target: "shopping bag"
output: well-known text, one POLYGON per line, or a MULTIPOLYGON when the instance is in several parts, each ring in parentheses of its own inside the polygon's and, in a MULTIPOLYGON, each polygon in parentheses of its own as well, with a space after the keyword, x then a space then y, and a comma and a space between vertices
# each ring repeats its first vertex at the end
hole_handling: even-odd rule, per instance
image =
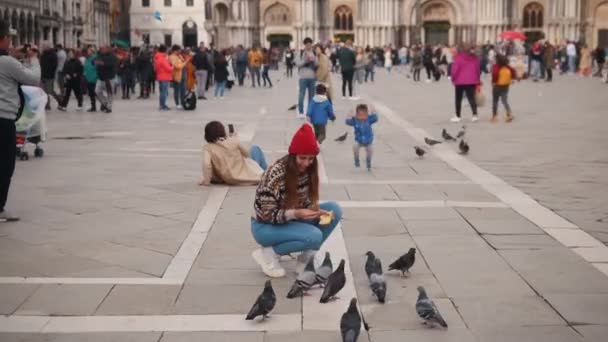
POLYGON ((486 98, 482 88, 480 84, 476 87, 475 96, 475 100, 477 107, 483 107, 485 104, 486 98))

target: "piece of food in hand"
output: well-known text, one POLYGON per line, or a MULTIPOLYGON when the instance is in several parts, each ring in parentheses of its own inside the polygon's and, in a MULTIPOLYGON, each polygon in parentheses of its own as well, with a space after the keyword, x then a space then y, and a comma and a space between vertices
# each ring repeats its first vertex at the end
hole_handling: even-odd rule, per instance
POLYGON ((326 225, 330 224, 334 217, 334 215, 333 211, 331 211, 326 214, 322 214, 320 217, 319 225, 326 225))

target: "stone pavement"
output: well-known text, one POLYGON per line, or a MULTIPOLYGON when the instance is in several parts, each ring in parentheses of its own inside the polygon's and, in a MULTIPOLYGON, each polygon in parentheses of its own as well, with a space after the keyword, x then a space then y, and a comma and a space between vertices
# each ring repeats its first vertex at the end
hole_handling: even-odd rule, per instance
MULTIPOLYGON (((346 257, 348 283, 337 302, 320 306, 317 289, 304 299, 288 300, 284 297, 296 274, 272 282, 279 298, 273 317, 265 323, 244 321, 244 316, 261 290, 265 278, 249 255, 255 245, 248 228, 255 187, 198 187, 202 125, 211 119, 234 123, 243 141, 258 143, 273 161, 284 154, 293 133, 301 123, 286 108, 293 104, 296 80, 280 80, 274 89, 236 89, 224 99, 201 102, 196 112, 157 112, 155 101, 118 101, 113 114, 49 113, 49 137, 44 158, 19 163, 9 204, 24 220, 0 228, 0 341, 245 341, 339 341, 338 321, 350 298, 355 295, 372 330, 359 341, 603 341, 608 328, 608 248, 593 237, 602 238, 603 225, 587 226, 601 214, 606 164, 605 139, 591 123, 605 122, 600 83, 565 77, 550 85, 523 83, 513 89, 512 100, 518 118, 510 127, 482 122, 467 127, 472 150, 467 158, 454 153, 455 146, 438 145, 422 160, 414 156, 412 146, 444 126, 455 132, 459 126, 448 125, 453 100, 449 83, 413 85, 400 74, 387 75, 381 70, 376 84, 363 86, 363 98, 380 109, 380 121, 377 125, 373 172, 352 167, 351 138, 343 145, 329 140, 322 146, 321 197, 339 201, 345 209, 343 224, 323 247, 331 252, 335 263, 346 257), (363 268, 365 251, 373 250, 386 265, 411 247, 418 248, 417 261, 409 278, 387 272, 388 303, 379 305, 370 294, 363 268), (450 324, 449 330, 426 329, 415 315, 416 286, 423 284, 450 324)), ((354 102, 336 99, 339 120, 327 127, 330 138, 349 130, 342 121, 354 102)), ((294 262, 284 259, 289 272, 294 270, 294 262)))

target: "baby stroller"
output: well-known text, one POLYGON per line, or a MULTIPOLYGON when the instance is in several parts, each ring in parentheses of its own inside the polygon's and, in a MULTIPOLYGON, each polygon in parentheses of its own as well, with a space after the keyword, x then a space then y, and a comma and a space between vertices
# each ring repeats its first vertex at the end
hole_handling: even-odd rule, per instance
POLYGON ((15 124, 17 135, 16 143, 17 151, 17 157, 21 160, 29 160, 29 155, 26 148, 28 143, 35 144, 34 157, 41 158, 45 151, 40 147, 40 143, 46 140, 46 118, 45 107, 48 99, 46 94, 41 88, 29 86, 21 86, 22 91, 25 99, 25 104, 22 115, 15 124))

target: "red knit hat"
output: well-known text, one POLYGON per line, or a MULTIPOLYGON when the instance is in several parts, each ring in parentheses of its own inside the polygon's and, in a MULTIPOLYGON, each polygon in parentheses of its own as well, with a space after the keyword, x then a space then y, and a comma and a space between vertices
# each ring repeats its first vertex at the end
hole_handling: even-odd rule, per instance
POLYGON ((304 155, 317 155, 319 152, 319 146, 316 140, 316 138, 311 125, 305 122, 298 130, 294 135, 288 150, 289 154, 304 155))

